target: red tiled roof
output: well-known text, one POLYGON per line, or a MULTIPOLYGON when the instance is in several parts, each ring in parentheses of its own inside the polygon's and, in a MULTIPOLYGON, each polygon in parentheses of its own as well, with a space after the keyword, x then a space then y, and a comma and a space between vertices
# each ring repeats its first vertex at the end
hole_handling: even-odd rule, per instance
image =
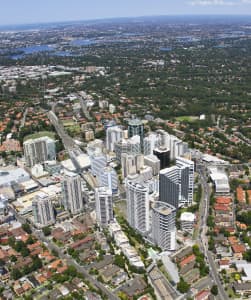
POLYGON ((181 268, 188 264, 189 263, 193 261, 195 261, 196 258, 194 254, 191 255, 185 258, 181 261, 179 265, 180 265, 181 268))
POLYGON ((214 208, 216 211, 229 211, 229 207, 224 205, 216 204, 215 203, 214 208))
POLYGON ((236 194, 238 202, 246 202, 246 196, 245 192, 241 186, 240 186, 236 188, 236 194))
POLYGON ((210 291, 208 290, 204 290, 200 291, 195 297, 195 300, 207 300, 210 294, 210 291))
POLYGON ((223 204, 227 205, 231 203, 232 201, 233 200, 229 197, 217 197, 216 200, 217 205, 218 204, 222 204, 223 206, 223 204))
POLYGON ((234 253, 242 253, 242 254, 246 251, 246 247, 242 244, 234 244, 233 246, 232 244, 232 249, 234 253))

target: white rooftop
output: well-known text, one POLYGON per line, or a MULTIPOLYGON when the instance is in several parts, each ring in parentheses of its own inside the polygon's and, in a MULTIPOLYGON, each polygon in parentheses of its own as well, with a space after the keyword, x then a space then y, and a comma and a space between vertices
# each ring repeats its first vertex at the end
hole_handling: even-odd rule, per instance
POLYGON ((242 280, 245 281, 251 281, 251 263, 247 263, 247 261, 236 261, 235 264, 238 270, 242 269, 245 274, 246 275, 242 275, 242 280))
POLYGON ((193 222, 195 221, 195 215, 193 213, 189 212, 184 212, 181 214, 180 221, 184 221, 193 222))
POLYGON ((11 182, 15 182, 20 183, 24 181, 27 181, 30 177, 30 176, 24 169, 20 168, 12 168, 10 169, 1 169, 0 172, 0 186, 6 186, 11 184, 11 182))

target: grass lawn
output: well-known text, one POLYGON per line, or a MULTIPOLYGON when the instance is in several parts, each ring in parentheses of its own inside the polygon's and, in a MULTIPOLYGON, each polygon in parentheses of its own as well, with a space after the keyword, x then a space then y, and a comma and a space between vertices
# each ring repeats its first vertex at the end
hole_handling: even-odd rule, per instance
POLYGON ((55 139, 55 133, 53 132, 46 131, 43 131, 39 132, 25 136, 24 141, 25 141, 29 139, 34 139, 46 136, 51 137, 49 138, 55 139))
POLYGON ((177 121, 186 122, 193 122, 199 119, 199 117, 197 116, 181 116, 176 118, 177 121))
POLYGON ((126 211, 126 201, 124 200, 120 200, 122 201, 117 201, 114 205, 115 214, 123 217, 126 219, 127 218, 126 211))
POLYGON ((66 128, 66 130, 69 134, 70 135, 73 137, 74 136, 80 134, 81 130, 79 125, 72 125, 74 126, 70 126, 66 128))
POLYGON ((65 128, 66 127, 73 126, 77 124, 72 120, 65 120, 63 121, 62 122, 65 128))

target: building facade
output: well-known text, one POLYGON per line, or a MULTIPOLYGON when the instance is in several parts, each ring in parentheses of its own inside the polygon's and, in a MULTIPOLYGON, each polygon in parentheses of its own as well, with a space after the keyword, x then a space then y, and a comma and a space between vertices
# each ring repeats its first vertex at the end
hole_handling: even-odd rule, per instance
POLYGON ((56 160, 56 154, 55 141, 49 137, 45 136, 40 138, 34 139, 30 139, 24 142, 23 144, 24 150, 24 154, 27 166, 31 167, 35 165, 35 164, 44 163, 45 161, 56 160))
POLYGON ((84 206, 82 193, 81 186, 81 180, 79 175, 74 173, 69 172, 65 172, 64 179, 63 177, 62 184, 62 203, 65 209, 69 211, 73 214, 75 214, 79 213, 83 210, 83 206, 84 206))
POLYGON ((121 157, 122 153, 128 153, 126 154, 136 155, 141 153, 141 147, 140 140, 140 136, 136 135, 128 139, 123 139, 115 144, 115 148, 116 158, 120 163, 121 161, 121 157))
POLYGON ((145 186, 139 183, 127 180, 126 184, 126 188, 127 210, 127 216, 129 224, 135 229, 139 231, 140 233, 145 234, 149 231, 150 227, 149 226, 149 198, 148 187, 145 186))
POLYGON ((160 148, 156 148, 153 150, 153 154, 160 160, 160 169, 162 169, 167 168, 170 164, 170 150, 168 148, 162 147, 158 147, 160 148))
POLYGON ((142 153, 143 153, 144 143, 144 126, 141 120, 137 119, 133 119, 128 122, 128 134, 129 138, 137 135, 140 136, 140 140, 141 148, 142 153))
POLYGON ((176 208, 169 204, 158 201, 154 203, 152 209, 152 236, 153 240, 161 249, 166 250, 172 251, 176 249, 176 226, 175 222, 176 214, 176 208))
POLYGON ((101 226, 107 226, 113 219, 113 215, 112 196, 112 192, 109 188, 105 187, 100 187, 95 189, 96 212, 97 223, 101 226))
POLYGON ((177 208, 179 207, 179 203, 181 192, 180 171, 180 170, 177 166, 173 166, 169 168, 166 168, 160 171, 159 184, 159 191, 160 201, 163 202, 167 203, 177 208))
POLYGON ((192 205, 193 200, 194 180, 194 162, 190 160, 184 158, 178 157, 176 160, 176 165, 169 168, 166 168, 160 171, 160 188, 159 186, 160 194, 160 201, 168 203, 174 206, 175 208, 192 205))
POLYGON ((109 166, 105 168, 99 172, 98 177, 97 175, 99 185, 102 186, 108 187, 112 192, 114 194, 116 194, 118 191, 118 177, 116 172, 112 167, 109 166))
POLYGON ((121 127, 117 126, 111 126, 113 127, 108 127, 106 131, 106 147, 110 152, 114 152, 115 150, 115 143, 116 143, 123 139, 124 135, 124 131, 121 127))
POLYGON ((176 157, 176 166, 180 168, 181 184, 181 195, 180 204, 184 206, 188 206, 192 205, 193 201, 194 183, 194 162, 191 160, 184 158, 180 157, 176 157))
POLYGON ((156 157, 158 156, 152 155, 148 155, 144 157, 144 163, 146 166, 150 166, 152 169, 153 176, 157 176, 159 174, 160 170, 160 160, 156 157))
POLYGON ((91 171, 94 176, 98 176, 101 171, 106 167, 107 163, 107 159, 105 155, 101 153, 94 153, 91 157, 90 155, 91 165, 91 171))
POLYGON ((38 195, 33 199, 32 204, 32 210, 34 219, 34 223, 40 227, 47 226, 51 225, 55 223, 55 216, 51 199, 47 195, 40 193, 42 194, 38 195))

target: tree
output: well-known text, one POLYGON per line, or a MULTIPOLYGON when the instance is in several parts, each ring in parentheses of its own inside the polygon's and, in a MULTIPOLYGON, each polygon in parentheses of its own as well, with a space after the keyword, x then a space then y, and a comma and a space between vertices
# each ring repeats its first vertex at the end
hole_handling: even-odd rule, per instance
POLYGON ((12 247, 13 249, 15 245, 15 238, 12 236, 11 235, 8 239, 8 245, 12 247))
POLYGON ((29 234, 33 233, 32 232, 30 225, 28 223, 24 223, 23 225, 22 223, 22 227, 24 231, 25 231, 29 234))
POLYGON ((21 255, 24 257, 28 256, 30 253, 29 249, 27 247, 23 247, 21 250, 21 255))
POLYGON ((187 282, 186 283, 182 277, 181 278, 178 284, 177 285, 178 292, 179 291, 182 293, 187 293, 190 287, 190 286, 187 282))
POLYGON ((36 255, 33 259, 33 263, 32 267, 34 271, 39 269, 42 268, 43 264, 42 265, 42 260, 37 256, 36 255))
POLYGON ((26 245, 31 244, 35 243, 34 242, 34 240, 32 236, 30 235, 27 240, 26 243, 26 245))
POLYGON ((16 262, 17 261, 17 257, 15 255, 11 255, 10 259, 12 263, 13 262, 16 262))
POLYGON ((215 227, 213 226, 215 225, 213 216, 209 215, 211 216, 208 216, 207 221, 207 226, 211 228, 215 227))
POLYGON ((51 228, 48 226, 47 226, 42 229, 45 236, 49 236, 51 233, 51 228))
POLYGON ((68 266, 68 268, 65 272, 65 274, 72 277, 76 277, 77 275, 77 271, 75 267, 73 266, 68 266))
POLYGON ((249 262, 251 262, 251 249, 248 250, 244 253, 243 258, 249 262))
POLYGON ((115 257, 114 264, 121 268, 124 268, 125 264, 125 260, 123 256, 124 255, 120 255, 116 254, 115 257))
POLYGON ((218 289, 217 285, 213 285, 211 289, 211 293, 216 296, 218 295, 218 289))
POLYGON ((13 269, 11 273, 11 277, 15 280, 16 280, 22 277, 22 274, 20 270, 18 269, 13 269))

